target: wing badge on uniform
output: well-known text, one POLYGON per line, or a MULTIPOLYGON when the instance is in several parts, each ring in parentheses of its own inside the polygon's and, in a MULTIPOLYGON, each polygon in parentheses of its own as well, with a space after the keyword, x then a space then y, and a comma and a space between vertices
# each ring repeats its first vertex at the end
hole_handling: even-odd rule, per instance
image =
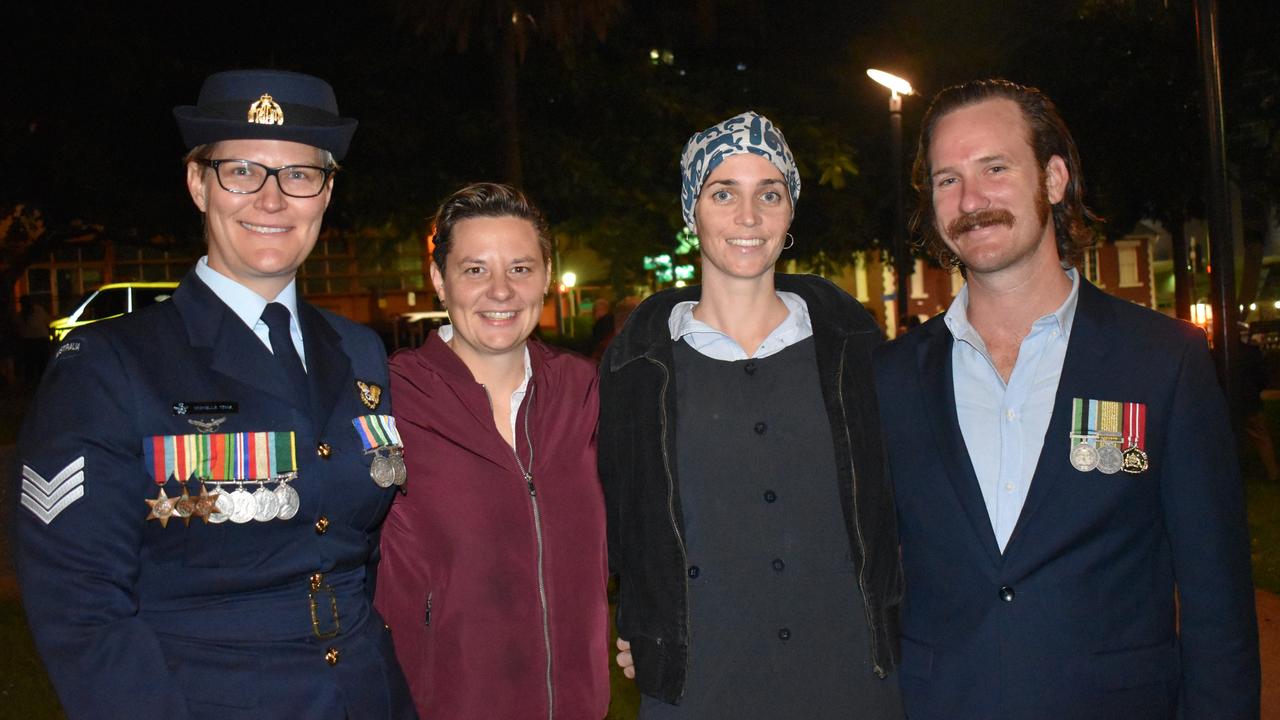
POLYGON ((62 469, 50 480, 46 480, 29 466, 23 464, 23 479, 21 487, 21 504, 47 525, 69 506, 84 495, 84 474, 85 460, 82 455, 62 469))
POLYGON ((379 385, 356 380, 356 384, 361 402, 368 408, 372 410, 377 408, 380 402, 382 389, 379 385))

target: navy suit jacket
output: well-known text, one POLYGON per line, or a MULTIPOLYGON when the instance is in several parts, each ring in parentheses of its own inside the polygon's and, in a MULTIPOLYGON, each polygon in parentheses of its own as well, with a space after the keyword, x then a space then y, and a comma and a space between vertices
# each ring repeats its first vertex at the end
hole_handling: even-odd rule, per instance
POLYGON ((1004 553, 1000 552, 957 419, 951 359, 953 339, 941 316, 881 349, 876 358, 878 392, 895 491, 906 585, 900 675, 908 716, 914 720, 970 718, 1256 718, 1259 711, 1259 667, 1247 528, 1235 442, 1202 331, 1114 297, 1083 281, 1050 423, 1026 501, 1004 553), (1077 471, 1069 462, 1072 398, 1145 403, 1149 469, 1140 474, 1077 471))
MULTIPOLYGON (((378 530, 395 491, 376 487, 351 418, 372 413, 391 414, 390 396, 383 394, 375 410, 362 404, 356 379, 388 389, 385 352, 372 331, 299 301, 298 313, 306 350, 310 398, 292 392, 281 366, 258 338, 193 272, 180 284, 171 300, 125 317, 79 328, 61 345, 44 378, 16 448, 22 467, 14 487, 16 558, 25 607, 34 637, 64 708, 70 718, 400 718, 414 714, 385 626, 371 607, 369 564, 378 544, 378 530), (144 438, 198 433, 197 423, 221 433, 295 431, 300 509, 291 520, 209 523, 171 518, 165 527, 145 517, 159 489, 143 457, 144 438), (310 593, 316 574, 325 591, 310 593), (220 409, 191 404, 221 402, 220 409), (174 403, 187 403, 186 415, 174 403)), ((182 492, 175 479, 164 486, 170 498, 182 492)))

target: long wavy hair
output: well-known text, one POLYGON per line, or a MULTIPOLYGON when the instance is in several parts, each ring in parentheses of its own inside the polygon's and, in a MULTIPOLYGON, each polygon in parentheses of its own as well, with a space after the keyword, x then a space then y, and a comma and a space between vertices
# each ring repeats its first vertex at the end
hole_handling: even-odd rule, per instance
POLYGON ((1063 198, 1051 207, 1059 258, 1065 266, 1075 267, 1081 260, 1085 250, 1095 242, 1094 225, 1103 221, 1084 204, 1084 185, 1079 154, 1076 143, 1053 102, 1040 90, 1001 79, 983 79, 948 87, 936 95, 924 117, 918 149, 912 172, 912 183, 918 194, 918 203, 909 223, 910 233, 919 239, 920 245, 945 267, 961 267, 961 261, 946 245, 937 227, 933 204, 932 173, 929 157, 933 134, 939 121, 950 112, 991 99, 1006 99, 1014 102, 1020 109, 1029 129, 1028 139, 1043 177, 1048 162, 1055 155, 1063 159, 1069 175, 1063 198))

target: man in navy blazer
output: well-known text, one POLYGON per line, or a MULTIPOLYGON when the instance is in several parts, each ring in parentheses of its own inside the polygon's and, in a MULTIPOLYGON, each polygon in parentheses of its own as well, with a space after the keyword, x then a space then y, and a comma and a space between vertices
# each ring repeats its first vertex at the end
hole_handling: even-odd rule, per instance
POLYGON ((897 502, 905 578, 900 675, 908 715, 914 720, 970 718, 1257 718, 1259 711, 1259 664, 1243 491, 1225 406, 1202 331, 1099 291, 1074 269, 1092 238, 1075 143, 1052 102, 1039 91, 996 79, 950 87, 936 97, 924 120, 914 179, 922 197, 913 223, 943 264, 962 268, 967 282, 948 312, 884 347, 876 359, 879 397, 897 502))

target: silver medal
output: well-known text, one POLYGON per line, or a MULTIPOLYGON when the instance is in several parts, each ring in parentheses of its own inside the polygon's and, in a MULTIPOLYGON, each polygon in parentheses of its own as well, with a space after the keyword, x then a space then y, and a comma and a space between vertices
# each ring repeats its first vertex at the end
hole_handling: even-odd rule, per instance
POLYGON ((1106 474, 1113 474, 1119 472, 1123 466, 1124 456, 1119 446, 1112 444, 1101 444, 1097 450, 1097 469, 1106 474))
POLYGON ((393 469, 393 481, 396 486, 403 486, 407 479, 407 468, 404 460, 402 451, 398 449, 392 451, 390 459, 393 469))
POLYGON ((379 454, 375 454, 370 467, 370 474, 375 484, 382 488, 387 488, 393 485, 395 481, 395 471, 393 462, 388 458, 379 454))
POLYGON ((231 498, 234 503, 234 507, 231 517, 232 522, 239 524, 243 524, 249 522, 254 519, 257 509, 257 504, 252 494, 240 487, 231 494, 231 498))
POLYGON ((217 491, 218 495, 215 504, 215 511, 209 515, 209 521, 213 523, 222 523, 230 520, 235 508, 235 504, 230 494, 218 486, 217 491))
POLYGON ((254 520, 264 522, 275 519, 279 510, 280 505, 279 500, 273 491, 265 488, 265 486, 261 486, 252 495, 255 502, 254 520))
POLYGON ((276 517, 282 520, 288 520, 294 517, 298 511, 300 503, 300 499, 296 490, 291 487, 288 483, 282 482, 275 488, 274 492, 279 502, 279 509, 276 517))
POLYGON ((1084 472, 1090 472, 1098 466, 1098 452, 1089 443, 1081 442, 1074 445, 1070 452, 1070 461, 1073 467, 1079 471, 1084 472))

